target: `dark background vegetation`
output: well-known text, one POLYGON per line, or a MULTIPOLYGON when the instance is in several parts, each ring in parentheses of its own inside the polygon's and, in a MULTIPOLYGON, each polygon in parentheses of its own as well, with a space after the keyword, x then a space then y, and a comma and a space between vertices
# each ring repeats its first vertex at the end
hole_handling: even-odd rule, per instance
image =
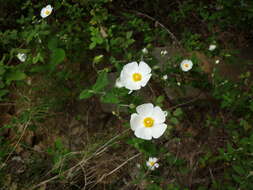
POLYGON ((252 80, 253 58, 253 0, 178 0, 174 1, 158 0, 149 1, 143 0, 57 0, 53 1, 17 0, 0 0, 0 135, 0 189, 16 190, 31 189, 110 189, 187 190, 207 190, 211 189, 232 190, 246 190, 253 189, 253 128, 253 89, 252 80), (160 106, 169 113, 167 121, 169 128, 162 138, 149 142, 135 138, 129 128, 129 115, 134 112, 135 106, 149 101, 160 106), (139 60, 142 56, 154 69, 152 79, 148 87, 131 95, 122 89, 112 88, 123 65, 133 60, 139 60), (185 75, 176 67, 184 58, 191 58, 194 62, 194 69, 185 75), (145 163, 149 156, 159 157, 160 168, 153 172, 147 170, 145 163), (40 19, 40 9, 50 3, 54 8, 53 13, 46 19, 40 19), (28 55, 27 61, 22 63, 15 57, 21 51, 28 55), (100 90, 90 93, 84 90, 94 89, 94 84, 100 85, 100 90), (207 51, 210 44, 217 44, 217 49, 213 52, 207 51), (160 52, 163 48, 168 50, 168 57, 161 57, 160 52), (150 54, 144 56, 140 50, 146 46, 150 54), (80 100, 79 95, 84 91, 89 99, 80 100), (169 76, 168 82, 161 79, 164 73, 169 76), (170 89, 176 91, 177 95, 171 95, 170 89), (215 64, 216 59, 220 60, 220 64, 215 64))

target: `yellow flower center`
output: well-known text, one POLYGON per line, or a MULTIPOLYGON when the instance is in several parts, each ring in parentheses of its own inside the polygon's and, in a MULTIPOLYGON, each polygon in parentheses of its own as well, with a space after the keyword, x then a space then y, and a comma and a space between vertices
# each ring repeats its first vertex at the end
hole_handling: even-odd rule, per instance
POLYGON ((150 117, 146 117, 143 122, 145 127, 149 128, 153 126, 154 124, 154 119, 150 117))
POLYGON ((187 64, 183 65, 187 68, 189 67, 189 64, 187 64))
POLYGON ((151 166, 154 166, 155 162, 151 161, 149 162, 151 166))
POLYGON ((52 12, 50 10, 46 10, 45 13, 47 15, 48 15, 52 12))
POLYGON ((138 73, 134 73, 132 76, 134 82, 137 82, 142 80, 142 75, 138 73))

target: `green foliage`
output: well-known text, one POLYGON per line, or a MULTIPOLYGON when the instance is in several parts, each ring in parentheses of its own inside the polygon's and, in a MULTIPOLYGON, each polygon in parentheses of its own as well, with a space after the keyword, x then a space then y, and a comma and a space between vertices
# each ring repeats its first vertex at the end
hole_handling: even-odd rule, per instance
MULTIPOLYGON (((137 106, 148 101, 167 110, 166 122, 168 126, 167 132, 162 138, 149 141, 134 138, 132 133, 127 134, 127 143, 136 152, 140 152, 144 158, 158 156, 162 170, 149 171, 143 162, 136 180, 131 176, 125 179, 135 180, 138 186, 147 180, 146 189, 152 190, 169 189, 173 190, 182 189, 187 189, 188 185, 195 189, 202 190, 206 189, 203 184, 197 187, 193 184, 185 184, 184 179, 193 179, 198 171, 200 175, 211 168, 220 165, 223 169, 217 171, 217 176, 206 181, 211 189, 253 189, 252 147, 253 143, 252 127, 253 101, 252 75, 250 68, 235 80, 220 75, 219 68, 214 66, 217 58, 223 65, 227 64, 232 67, 242 60, 235 59, 238 55, 227 49, 248 40, 252 32, 253 22, 253 3, 249 0, 226 0, 204 1, 182 0, 170 3, 166 1, 116 1, 109 0, 49 1, 54 8, 52 13, 49 17, 42 19, 39 14, 42 7, 46 6, 44 1, 21 0, 1 1, 0 16, 2 27, 0 34, 0 49, 1 53, 0 70, 0 102, 4 104, 15 97, 14 90, 19 93, 19 89, 28 88, 28 97, 24 95, 23 99, 29 103, 29 109, 18 111, 18 116, 12 118, 11 124, 1 127, 0 132, 7 128, 16 129, 18 125, 30 122, 27 129, 37 131, 37 122, 45 122, 49 107, 62 113, 76 101, 93 99, 96 105, 101 103, 114 104, 112 112, 114 121, 129 128, 129 118, 137 106), (115 83, 124 65, 128 62, 145 60, 152 69, 152 78, 149 83, 144 89, 130 93, 124 88, 116 88, 115 83), (182 154, 185 150, 178 150, 179 143, 195 142, 193 149, 198 149, 197 145, 211 145, 207 148, 200 147, 202 152, 190 158, 182 154), (194 62, 192 70, 188 72, 182 72, 179 65, 183 59, 190 59, 194 62), (161 61, 156 56, 157 47, 175 50, 162 57, 158 51, 161 61), (36 106, 34 102, 29 102, 30 95, 34 96, 33 92, 42 92, 40 97, 33 98, 40 102, 40 106, 36 106), (181 45, 175 48, 171 38, 171 33, 177 37, 181 45), (201 92, 199 96, 186 96, 188 92, 196 89, 201 92), (26 53, 27 59, 23 62, 17 58, 17 53, 26 53), (210 44, 217 44, 217 49, 211 52, 207 49, 210 44), (145 47, 150 51, 146 54, 140 51, 145 47), (195 158, 197 162, 193 168, 189 168, 195 158), (204 66, 212 68, 207 73, 203 68, 204 66), (171 183, 167 185, 167 178, 173 178, 171 183), (198 132, 189 137, 188 132, 198 132), (166 74, 168 79, 161 79, 166 74), (170 90, 176 93, 171 95, 170 90), (126 108, 120 113, 122 107, 126 108)), ((58 174, 67 169, 68 151, 61 140, 57 139, 52 147, 48 148, 47 154, 52 158, 54 172, 58 174)), ((10 153, 11 148, 9 140, 1 135, 0 140, 0 162, 10 153)), ((11 108, 7 110, 8 114, 14 112, 11 108)), ((195 155, 191 151, 188 156, 195 155)), ((78 116, 80 121, 83 116, 78 116)))
POLYGON ((90 97, 94 94, 98 93, 102 93, 102 91, 108 84, 109 83, 107 75, 107 71, 103 70, 105 71, 101 71, 98 75, 98 77, 95 84, 92 86, 91 90, 87 90, 87 89, 82 91, 79 97, 81 99, 86 99, 90 97))

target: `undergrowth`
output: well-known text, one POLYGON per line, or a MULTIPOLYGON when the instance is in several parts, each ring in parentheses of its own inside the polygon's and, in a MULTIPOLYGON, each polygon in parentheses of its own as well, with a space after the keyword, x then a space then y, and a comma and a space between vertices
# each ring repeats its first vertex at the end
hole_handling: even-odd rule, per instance
POLYGON ((253 58, 250 53, 245 57, 246 48, 252 53, 253 2, 249 0, 222 0, 208 1, 182 0, 169 2, 164 0, 150 1, 136 0, 130 1, 120 0, 62 0, 52 1, 18 0, 6 1, 2 0, 0 10, 1 27, 0 38, 0 125, 0 189, 18 190, 23 189, 99 189, 200 190, 218 189, 223 190, 246 190, 253 189, 253 165, 252 161, 253 139, 252 123, 253 105, 252 64, 253 58))

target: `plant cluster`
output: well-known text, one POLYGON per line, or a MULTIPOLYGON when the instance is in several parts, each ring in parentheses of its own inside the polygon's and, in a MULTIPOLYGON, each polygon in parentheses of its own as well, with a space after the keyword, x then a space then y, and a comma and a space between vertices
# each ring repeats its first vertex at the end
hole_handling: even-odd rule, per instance
MULTIPOLYGON (((15 189, 28 188, 35 189, 54 182, 48 189, 61 189, 63 180, 67 187, 74 189, 89 188, 100 189, 108 178, 127 164, 129 168, 122 172, 125 180, 115 180, 105 185, 106 189, 135 188, 153 190, 169 190, 188 189, 205 190, 209 189, 234 190, 239 189, 244 190, 253 189, 253 116, 253 103, 252 60, 241 60, 235 44, 240 43, 240 47, 250 43, 250 35, 253 18, 253 2, 245 0, 237 1, 216 0, 212 2, 207 1, 181 0, 171 3, 162 0, 154 1, 82 0, 77 1, 65 0, 49 1, 15 0, 11 2, 4 1, 1 13, 5 19, 2 25, 3 29, 0 33, 0 110, 3 116, 13 115, 7 122, 0 120, 3 124, 0 129, 0 183, 3 188, 11 189, 13 185, 5 181, 8 172, 8 165, 15 161, 21 163, 18 148, 20 144, 25 151, 36 150, 26 164, 28 174, 16 178, 19 184, 15 189), (39 146, 38 142, 42 137, 33 137, 27 145, 26 136, 39 133, 51 127, 47 122, 61 114, 71 115, 77 121, 88 123, 91 116, 92 136, 96 137, 101 132, 101 128, 109 128, 115 137, 106 142, 110 135, 104 133, 99 141, 88 144, 85 150, 73 151, 60 138, 54 138, 54 143, 47 147, 39 146), (109 156, 114 157, 109 150, 122 153, 126 157, 131 157, 109 171, 88 183, 85 170, 101 163, 94 163, 93 158, 107 151, 109 156), (103 108, 120 129, 116 127, 99 115, 103 108), (80 114, 76 109, 81 104, 92 106, 80 114), (79 177, 78 168, 83 171, 84 177, 79 177), (128 154, 119 149, 125 146, 128 154), (97 123, 103 123, 103 127, 96 127, 97 123), (122 128, 126 132, 117 134, 122 128), (44 174, 50 179, 40 178, 44 174), (46 154, 46 160, 39 156, 46 154)), ((24 174, 24 168, 16 171, 24 174)), ((109 159, 102 155, 102 160, 109 159)))

